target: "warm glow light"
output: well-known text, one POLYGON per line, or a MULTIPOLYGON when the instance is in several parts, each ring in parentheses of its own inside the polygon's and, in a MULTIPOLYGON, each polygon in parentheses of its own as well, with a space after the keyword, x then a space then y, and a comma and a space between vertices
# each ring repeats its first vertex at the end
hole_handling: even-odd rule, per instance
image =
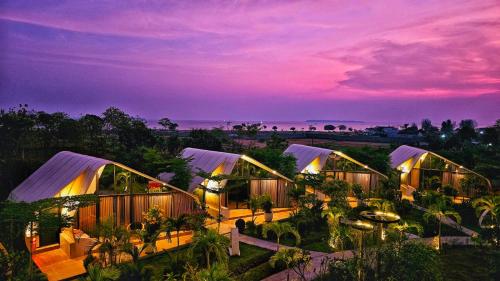
POLYGON ((396 219, 400 219, 400 216, 396 214, 391 212, 375 211, 375 215, 390 217, 396 219))

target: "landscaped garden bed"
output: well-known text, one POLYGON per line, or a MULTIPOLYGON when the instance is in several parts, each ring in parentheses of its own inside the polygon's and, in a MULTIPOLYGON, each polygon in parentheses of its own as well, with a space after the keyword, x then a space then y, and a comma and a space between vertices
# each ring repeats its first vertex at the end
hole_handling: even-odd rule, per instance
MULTIPOLYGON (((275 269, 270 266, 268 260, 273 255, 273 251, 268 250, 243 243, 240 243, 241 256, 235 256, 229 257, 229 261, 228 266, 231 273, 234 276, 239 280, 250 281, 257 281, 276 272, 280 271, 280 269, 275 269)), ((165 272, 172 272, 177 267, 181 267, 185 265, 188 253, 189 246, 185 246, 178 249, 157 253, 159 254, 148 256, 140 261, 141 264, 152 269, 153 273, 153 280, 162 280, 165 272), (178 263, 175 259, 179 259, 178 263)), ((182 268, 178 268, 175 270, 182 270, 182 268)))
MULTIPOLYGON (((437 230, 438 228, 437 223, 434 219, 430 219, 427 223, 423 216, 425 212, 420 210, 413 208, 401 218, 408 223, 416 223, 420 224, 423 228, 423 232, 422 237, 426 238, 429 237, 433 237, 437 235, 437 230)), ((466 234, 452 227, 442 223, 442 236, 467 236, 466 234)))

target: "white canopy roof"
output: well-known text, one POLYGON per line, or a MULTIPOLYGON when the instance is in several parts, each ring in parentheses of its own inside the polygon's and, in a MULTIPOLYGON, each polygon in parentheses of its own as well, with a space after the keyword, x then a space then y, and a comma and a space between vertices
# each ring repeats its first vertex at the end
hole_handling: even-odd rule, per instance
MULTIPOLYGON (((210 173, 214 172, 217 168, 223 164, 223 169, 222 174, 229 175, 232 171, 237 161, 240 159, 241 155, 229 153, 214 151, 205 150, 193 148, 185 148, 181 153, 181 157, 185 159, 191 159, 190 165, 192 173, 195 174, 201 171, 206 173, 210 173)), ((199 176, 194 176, 189 187, 189 191, 193 191, 198 185, 202 183, 205 179, 199 176)))
POLYGON ((184 193, 197 200, 192 194, 159 180, 119 163, 104 159, 80 154, 68 151, 62 151, 52 157, 11 192, 8 198, 9 200, 18 201, 32 202, 57 196, 65 196, 69 194, 81 195, 95 192, 95 188, 90 188, 95 176, 99 176, 98 171, 106 165, 111 164, 153 181, 158 182, 174 190, 184 193), (67 186, 78 178, 78 184, 67 186), (63 189, 65 194, 60 194, 63 189))
POLYGON ((379 172, 356 160, 350 157, 344 153, 339 151, 328 149, 297 144, 291 144, 284 152, 285 154, 289 154, 293 155, 296 159, 296 168, 297 172, 301 172, 313 161, 317 158, 319 158, 320 168, 323 168, 328 158, 331 154, 335 154, 356 164, 364 168, 382 176, 387 177, 379 172))
POLYGON ((102 166, 113 163, 112 161, 90 156, 75 153, 67 151, 62 151, 52 157, 11 192, 8 199, 15 201, 21 201, 30 202, 53 197, 77 177, 83 174, 84 176, 81 190, 81 194, 86 194, 89 186, 96 173, 102 166))
POLYGON ((413 147, 407 145, 403 145, 394 150, 390 155, 391 163, 391 167, 394 169, 400 168, 398 167, 410 159, 411 161, 407 167, 410 172, 421 157, 427 154, 431 154, 434 156, 439 158, 448 163, 450 163, 460 168, 462 170, 474 174, 479 177, 484 179, 488 184, 491 189, 491 184, 490 180, 483 176, 454 162, 442 156, 430 151, 419 148, 413 147))
POLYGON ((413 160, 410 166, 410 170, 415 165, 420 158, 421 157, 427 153, 429 152, 426 150, 409 146, 407 145, 403 145, 394 150, 390 155, 391 167, 394 169, 398 168, 399 166, 410 159, 414 159, 413 160))
MULTIPOLYGON (((245 161, 249 162, 277 176, 289 181, 291 180, 261 163, 245 155, 214 151, 192 148, 186 148, 181 153, 181 157, 185 159, 191 159, 190 165, 192 173, 196 175, 200 170, 206 173, 213 173, 217 168, 222 167, 221 174, 227 175, 231 174, 237 162, 240 158, 245 161)), ((192 193, 196 187, 202 183, 205 179, 199 176, 195 176, 192 180, 189 189, 192 193)))
POLYGON ((296 160, 296 168, 297 172, 303 171, 313 160, 319 157, 320 159, 320 165, 321 169, 325 164, 327 159, 328 159, 329 155, 333 153, 333 150, 328 149, 297 144, 292 144, 283 152, 286 154, 290 154, 294 156, 296 160))

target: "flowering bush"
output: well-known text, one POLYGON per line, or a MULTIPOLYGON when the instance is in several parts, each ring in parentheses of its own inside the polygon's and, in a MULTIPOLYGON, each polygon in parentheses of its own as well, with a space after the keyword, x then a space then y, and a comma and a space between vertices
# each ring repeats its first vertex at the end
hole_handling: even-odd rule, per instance
POLYGON ((148 224, 153 225, 157 224, 161 224, 164 216, 163 213, 163 212, 158 206, 154 206, 154 207, 149 209, 147 212, 143 213, 143 217, 147 225, 148 224))

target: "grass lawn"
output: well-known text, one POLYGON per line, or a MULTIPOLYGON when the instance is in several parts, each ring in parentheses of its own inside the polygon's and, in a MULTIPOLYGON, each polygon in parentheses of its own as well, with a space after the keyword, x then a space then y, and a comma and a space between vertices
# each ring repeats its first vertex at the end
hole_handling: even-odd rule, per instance
MULTIPOLYGON (((325 224, 316 227, 312 230, 309 230, 305 233, 301 235, 301 243, 298 247, 306 250, 330 253, 333 252, 331 248, 328 244, 329 235, 330 237, 328 226, 325 224)), ((280 238, 280 244, 283 245, 295 247, 296 245, 296 241, 294 236, 290 234, 286 234, 280 238)), ((274 233, 270 232, 268 233, 268 237, 264 239, 261 235, 256 236, 249 233, 245 232, 246 235, 252 236, 256 238, 273 242, 277 242, 274 233)), ((289 222, 289 219, 281 220, 278 222, 289 222)))
MULTIPOLYGON (((301 236, 301 243, 298 247, 306 250, 330 253, 333 252, 331 248, 328 244, 328 240, 330 235, 328 227, 325 225, 321 225, 323 226, 319 226, 313 230, 308 231, 301 236)), ((295 237, 292 235, 287 235, 282 238, 280 242, 284 245, 291 246, 296 246, 295 237)), ((274 238, 270 240, 275 241, 274 238)))
POLYGON ((267 263, 269 259, 274 253, 272 251, 243 243, 240 243, 240 256, 236 256, 230 257, 229 262, 229 268, 233 274, 238 275, 242 274, 246 272, 250 269, 254 267, 263 263, 267 263))
MULTIPOLYGON (((229 269, 238 280, 251 281, 256 281, 277 272, 281 270, 271 268, 268 262, 269 258, 273 255, 273 252, 268 250, 243 243, 240 243, 241 256, 229 257, 229 269)), ((188 248, 186 247, 180 249, 161 253, 143 259, 141 262, 148 267, 152 268, 153 272, 154 280, 161 280, 161 278, 165 269, 175 267, 175 257, 178 253, 182 259, 183 254, 187 253, 188 248)))
POLYGON ((236 280, 241 281, 258 281, 282 270, 281 268, 272 268, 269 263, 269 259, 274 253, 274 252, 254 246, 243 243, 240 243, 240 247, 241 255, 238 257, 231 257, 229 261, 229 268, 234 275, 236 280))
POLYGON ((488 280, 496 280, 489 276, 490 270, 494 268, 492 261, 496 259, 497 261, 496 269, 497 273, 500 272, 500 266, 498 261, 500 258, 500 252, 497 250, 496 257, 494 256, 495 252, 491 249, 487 249, 474 247, 455 247, 451 248, 445 248, 440 255, 440 264, 444 281, 465 281, 488 280))

